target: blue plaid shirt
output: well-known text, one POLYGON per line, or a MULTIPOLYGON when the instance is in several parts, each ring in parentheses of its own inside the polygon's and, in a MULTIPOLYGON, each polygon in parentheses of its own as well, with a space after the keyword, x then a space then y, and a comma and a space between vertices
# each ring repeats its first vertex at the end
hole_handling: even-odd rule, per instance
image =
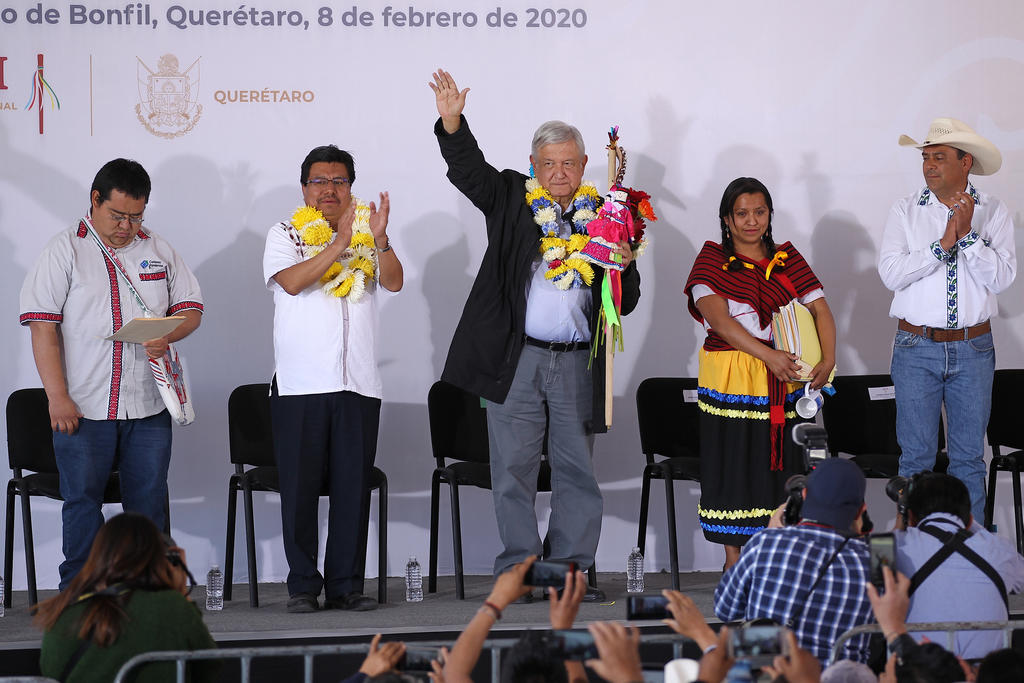
MULTIPOLYGON (((816 656, 823 664, 827 663, 831 648, 841 634, 856 626, 875 622, 867 593, 869 553, 866 542, 860 539, 850 539, 832 562, 812 593, 808 593, 826 563, 845 538, 831 528, 803 524, 779 529, 770 528, 756 533, 744 547, 738 562, 723 575, 714 595, 716 615, 724 622, 766 618, 785 625, 800 606, 804 608, 793 627, 800 646, 816 656)), ((841 657, 863 662, 868 659, 868 635, 848 640, 841 657)))

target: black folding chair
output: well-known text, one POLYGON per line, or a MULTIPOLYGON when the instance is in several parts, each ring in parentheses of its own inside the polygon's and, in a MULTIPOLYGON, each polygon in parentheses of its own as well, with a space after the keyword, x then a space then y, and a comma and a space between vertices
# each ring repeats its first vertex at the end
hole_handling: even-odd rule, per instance
POLYGON ((1009 471, 1012 476, 1016 541, 1018 553, 1024 554, 1024 514, 1022 514, 1021 469, 1024 461, 1024 427, 1021 417, 1019 401, 1024 384, 1024 369, 1005 369, 995 371, 993 382, 991 414, 987 429, 987 439, 992 450, 992 458, 988 475, 988 493, 986 501, 984 525, 991 530, 993 519, 998 471, 1009 471), (1001 448, 1014 449, 1003 455, 1001 448))
MULTIPOLYGON (((237 501, 237 492, 243 491, 250 606, 259 607, 252 492, 257 491, 279 493, 279 474, 274 457, 270 415, 269 384, 261 383, 237 386, 228 398, 229 447, 230 459, 235 469, 229 480, 225 553, 225 575, 224 600, 231 600, 237 501)), ((369 490, 378 490, 378 603, 387 603, 387 478, 382 470, 373 466, 369 480, 369 490)), ((329 496, 326 486, 320 493, 321 497, 329 496)), ((365 556, 365 545, 362 551, 365 556)))
MULTIPOLYGON (((841 453, 848 453, 868 478, 890 478, 898 474, 900 453, 896 432, 896 404, 893 391, 893 382, 889 374, 836 376, 832 383, 836 391, 835 395, 826 397, 823 406, 823 417, 831 456, 836 457, 841 453)), ((936 459, 933 471, 945 473, 948 467, 943 422, 940 415, 936 459)))
POLYGON ((699 432, 699 409, 697 403, 697 378, 649 378, 642 381, 636 392, 638 423, 642 450, 647 460, 643 472, 637 544, 643 554, 645 547, 651 484, 652 479, 663 479, 665 487, 669 548, 673 589, 679 590, 679 567, 674 494, 674 484, 676 480, 700 481, 699 432))
MULTIPOLYGON (((15 498, 20 498, 22 516, 26 571, 30 605, 35 605, 38 601, 30 500, 33 496, 63 501, 60 491, 60 480, 53 448, 53 437, 45 392, 42 388, 17 389, 9 396, 6 408, 9 463, 13 473, 7 487, 4 570, 5 581, 3 599, 5 607, 11 607, 13 559, 15 498)), ((121 503, 119 475, 116 470, 109 477, 104 493, 104 503, 121 503)), ((169 501, 165 501, 166 532, 170 529, 169 501)))

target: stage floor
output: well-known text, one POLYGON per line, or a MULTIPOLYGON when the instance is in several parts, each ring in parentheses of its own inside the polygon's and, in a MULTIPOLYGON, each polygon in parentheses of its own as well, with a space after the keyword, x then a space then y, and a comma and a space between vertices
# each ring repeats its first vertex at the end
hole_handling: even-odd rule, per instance
MULTIPOLYGON (((325 642, 362 641, 379 632, 391 637, 415 640, 446 640, 459 633, 472 617, 490 591, 492 580, 490 576, 466 576, 466 600, 456 600, 454 576, 439 577, 437 593, 425 593, 423 602, 407 603, 404 599, 404 579, 389 579, 389 602, 374 611, 359 613, 331 610, 307 614, 289 614, 284 610, 288 595, 284 583, 259 584, 259 608, 249 608, 247 584, 235 584, 233 597, 220 612, 203 612, 203 619, 217 642, 226 648, 239 643, 253 644, 273 640, 313 640, 325 642)), ((14 591, 12 606, 0 621, 0 650, 38 649, 41 635, 32 624, 28 609, 27 591, 14 591)), ((597 581, 609 599, 604 603, 584 603, 579 611, 578 624, 597 621, 626 619, 625 575, 620 573, 600 573, 597 581)), ((493 631, 521 631, 527 628, 544 628, 548 626, 548 602, 537 599, 531 604, 511 605, 493 631)), ((713 592, 721 576, 720 572, 691 572, 680 574, 681 590, 689 595, 712 624, 718 622, 713 613, 713 592)), ((647 591, 659 591, 672 583, 667 572, 646 575, 647 591)), ((1011 618, 1020 618, 1024 612, 1024 595, 1010 595, 1011 618)), ((192 596, 202 608, 205 604, 204 588, 198 585, 192 596)), ((376 596, 376 579, 366 581, 366 594, 376 596)), ((638 622, 647 631, 660 624, 656 621, 638 622)), ((53 595, 56 591, 41 591, 42 599, 53 595)))
MULTIPOLYGON (((417 603, 405 603, 404 579, 392 578, 388 582, 389 602, 374 611, 358 613, 330 610, 307 614, 289 614, 284 610, 288 595, 284 583, 259 584, 259 608, 250 608, 248 584, 234 584, 233 597, 220 612, 203 612, 203 619, 217 642, 226 648, 240 642, 291 639, 360 640, 379 632, 389 636, 415 636, 417 640, 449 637, 450 633, 458 633, 471 619, 489 592, 493 582, 491 576, 467 576, 465 587, 466 600, 456 600, 454 576, 441 576, 438 581, 438 593, 424 593, 424 601, 417 603)), ((0 650, 38 648, 41 634, 30 622, 27 591, 14 591, 12 605, 0 621, 0 650)), ((609 620, 625 620, 625 575, 621 573, 600 573, 597 581, 609 599, 604 603, 584 603, 579 612, 578 623, 609 620)), ((493 631, 520 631, 526 628, 545 628, 548 624, 548 602, 537 599, 531 604, 511 605, 493 631)), ((713 622, 713 592, 721 575, 717 572, 693 572, 680 575, 681 588, 693 599, 704 614, 713 622)), ((647 574, 647 588, 653 592, 671 586, 671 579, 667 573, 647 574)), ((202 608, 205 604, 204 588, 198 585, 192 596, 202 608)), ((365 587, 366 594, 376 597, 377 581, 368 580, 365 587)), ((53 595, 56 591, 40 591, 41 600, 53 595)), ((653 626, 659 622, 639 622, 653 626)))

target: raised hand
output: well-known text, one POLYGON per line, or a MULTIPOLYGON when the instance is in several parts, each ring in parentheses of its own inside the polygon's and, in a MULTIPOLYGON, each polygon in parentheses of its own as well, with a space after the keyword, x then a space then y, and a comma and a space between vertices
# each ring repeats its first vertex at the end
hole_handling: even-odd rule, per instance
POLYGON ((379 194, 380 202, 379 209, 374 202, 370 202, 369 207, 370 211, 369 222, 369 226, 375 242, 379 247, 385 239, 390 207, 389 195, 387 191, 379 194))
POLYGON ((433 83, 428 83, 435 95, 437 110, 441 118, 445 130, 450 134, 458 130, 460 123, 460 117, 465 106, 467 93, 470 89, 459 90, 451 74, 439 68, 433 75, 433 83))

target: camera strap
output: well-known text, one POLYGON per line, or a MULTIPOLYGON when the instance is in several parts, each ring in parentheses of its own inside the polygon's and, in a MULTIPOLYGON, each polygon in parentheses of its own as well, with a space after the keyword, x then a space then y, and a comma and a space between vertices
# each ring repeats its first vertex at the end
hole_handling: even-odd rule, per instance
POLYGON ((950 556, 956 552, 973 564, 989 578, 998 590, 1006 608, 1009 614, 1008 598, 1005 584, 1002 578, 993 566, 964 542, 973 534, 967 529, 959 529, 955 534, 928 524, 916 528, 943 542, 943 546, 925 562, 911 578, 911 583, 909 589, 909 595, 913 595, 916 589, 950 556))
POLYGON ((797 605, 797 610, 787 618, 785 625, 792 630, 795 630, 795 625, 798 619, 802 616, 803 612, 807 605, 808 599, 822 579, 831 565, 850 539, 847 535, 821 568, 814 582, 797 605))

